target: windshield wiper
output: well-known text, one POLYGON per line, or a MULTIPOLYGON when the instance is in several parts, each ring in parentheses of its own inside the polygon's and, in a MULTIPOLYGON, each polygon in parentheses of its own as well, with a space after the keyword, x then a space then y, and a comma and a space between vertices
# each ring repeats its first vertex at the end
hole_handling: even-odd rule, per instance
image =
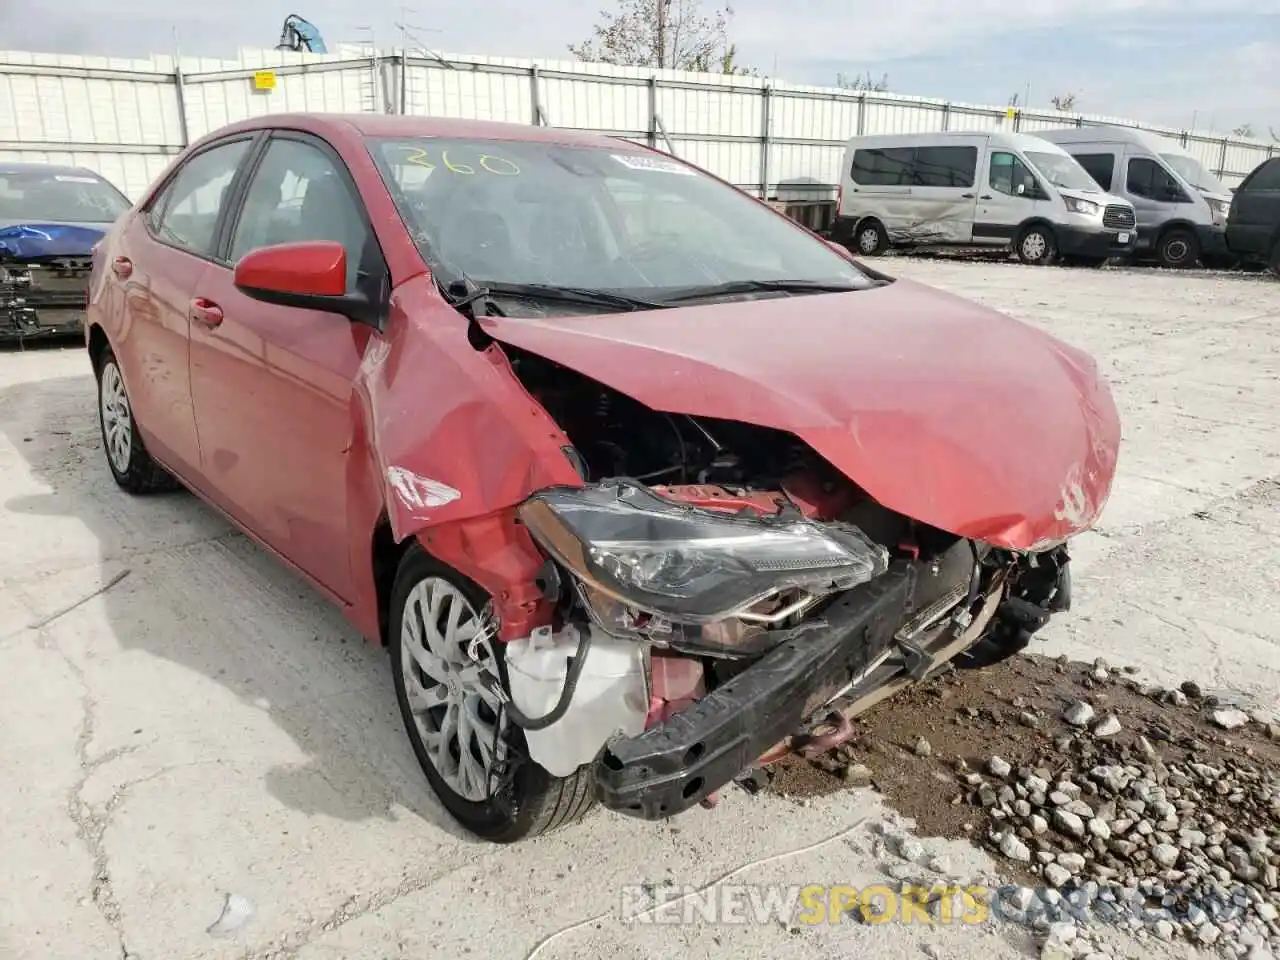
POLYGON ((614 307, 629 310, 652 309, 662 308, 665 303, 620 294, 598 289, 573 287, 537 283, 527 284, 479 281, 479 287, 485 291, 485 296, 573 303, 592 306, 614 307))
POLYGON ((669 303, 755 292, 820 293, 852 292, 868 288, 844 282, 799 280, 742 280, 687 288, 661 298, 664 303, 669 303))

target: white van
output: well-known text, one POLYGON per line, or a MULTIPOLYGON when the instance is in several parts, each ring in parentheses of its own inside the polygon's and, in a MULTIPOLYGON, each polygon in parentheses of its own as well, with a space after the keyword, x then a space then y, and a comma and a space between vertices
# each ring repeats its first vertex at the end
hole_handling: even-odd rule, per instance
POLYGON ((1102 192, 1092 178, 1062 149, 1034 136, 1013 133, 976 131, 854 137, 846 146, 832 238, 860 255, 876 255, 891 247, 955 245, 974 247, 1011 247, 1023 262, 1043 265, 1061 256, 1066 262, 1096 266, 1113 257, 1131 254, 1136 242, 1136 216, 1131 203, 1102 192))
POLYGON ((1089 172, 1099 186, 1131 201, 1137 213, 1139 234, 1137 256, 1154 257, 1165 267, 1190 267, 1201 261, 1207 266, 1227 265, 1232 259, 1224 239, 1232 192, 1199 161, 1172 140, 1133 128, 1108 125, 1087 126, 1038 131, 1035 135, 1066 149, 1089 172))

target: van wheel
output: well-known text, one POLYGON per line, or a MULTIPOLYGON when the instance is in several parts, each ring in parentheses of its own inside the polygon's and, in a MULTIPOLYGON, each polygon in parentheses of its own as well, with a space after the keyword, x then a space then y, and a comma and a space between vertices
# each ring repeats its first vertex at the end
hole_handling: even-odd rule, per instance
POLYGON ((1033 225, 1024 230, 1016 242, 1016 252, 1022 263, 1033 265, 1045 265, 1052 262, 1056 254, 1056 245, 1052 231, 1044 225, 1033 225))
POLYGON ((1200 258, 1199 244, 1193 232, 1182 228, 1174 228, 1165 233, 1158 243, 1156 253, 1161 265, 1173 269, 1182 269, 1194 266, 1200 258))
POLYGON ((416 543, 410 546, 399 564, 390 600, 389 647, 395 692, 410 743, 429 784, 449 814, 472 833, 491 842, 510 843, 538 835, 582 819, 594 806, 595 796, 589 763, 566 778, 557 778, 527 757, 523 733, 504 713, 501 698, 480 680, 481 664, 498 674, 505 687, 506 673, 500 646, 487 638, 475 641, 486 596, 478 586, 437 562, 416 543))
POLYGON ((878 221, 871 220, 862 222, 858 227, 855 236, 855 245, 858 253, 865 256, 874 256, 882 253, 889 247, 889 239, 885 228, 878 221))

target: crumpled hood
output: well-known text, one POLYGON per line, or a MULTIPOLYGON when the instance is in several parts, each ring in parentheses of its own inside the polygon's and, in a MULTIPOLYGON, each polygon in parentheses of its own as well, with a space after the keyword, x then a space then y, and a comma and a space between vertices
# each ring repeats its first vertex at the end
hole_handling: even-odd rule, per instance
POLYGON ((1091 526, 1107 501, 1117 461, 1121 427, 1111 393, 1090 357, 1033 327, 982 306, 910 281, 900 281, 859 292, 763 299, 658 310, 543 319, 485 318, 482 325, 495 339, 545 357, 614 388, 658 411, 734 420, 792 432, 886 507, 938 528, 1014 550, 1040 549, 1091 526))

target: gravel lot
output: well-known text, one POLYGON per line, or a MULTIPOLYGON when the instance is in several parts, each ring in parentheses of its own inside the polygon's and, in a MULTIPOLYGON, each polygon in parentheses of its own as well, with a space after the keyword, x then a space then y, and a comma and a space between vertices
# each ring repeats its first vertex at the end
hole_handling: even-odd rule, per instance
MULTIPOLYGON (((504 849, 475 843, 452 826, 427 789, 401 730, 384 655, 364 645, 322 600, 187 494, 133 500, 115 490, 100 452, 91 378, 81 349, 0 352, 0 814, 0 958, 254 958, 527 957, 544 936, 585 919, 618 912, 624 886, 668 882, 701 885, 745 864, 838 837, 824 846, 750 867, 733 879, 750 884, 868 884, 885 880, 877 830, 898 817, 872 790, 848 788, 803 800, 731 791, 718 808, 654 826, 599 813, 581 827, 504 849), (73 610, 54 616, 127 570, 129 575, 73 610)), ((1126 424, 1119 479, 1100 526, 1077 546, 1075 611, 1047 630, 1035 652, 1136 666, 1139 679, 1170 686, 1192 677, 1206 690, 1242 695, 1263 711, 1280 704, 1280 494, 1280 376, 1280 283, 1271 278, 1132 270, 1093 271, 898 259, 876 265, 963 294, 1045 327, 1098 356, 1113 385, 1126 424)), ((607 915, 546 944, 539 958, 752 957, 1019 957, 1039 948, 1017 927, 992 922, 935 929, 896 923, 788 927, 783 923, 627 926, 607 915)), ((945 855, 953 871, 973 881, 998 878, 998 864, 962 840, 929 839, 924 853, 945 855)), ((1102 934, 1119 956, 1183 955, 1190 949, 1102 934)))

